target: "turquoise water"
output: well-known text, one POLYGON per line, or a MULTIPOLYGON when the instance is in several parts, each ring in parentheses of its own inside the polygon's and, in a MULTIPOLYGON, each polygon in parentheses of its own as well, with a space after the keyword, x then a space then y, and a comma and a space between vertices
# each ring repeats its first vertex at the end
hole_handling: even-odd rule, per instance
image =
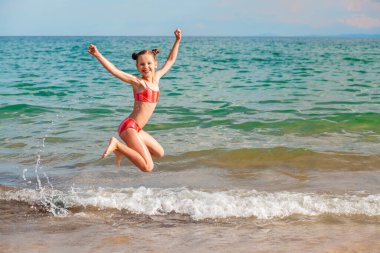
MULTIPOLYGON (((363 219, 369 219, 377 226, 380 213, 380 39, 352 38, 186 37, 182 41, 178 58, 172 69, 160 82, 161 96, 155 113, 144 129, 153 135, 165 148, 166 158, 155 162, 156 168, 152 174, 142 173, 124 159, 120 172, 115 169, 113 159, 99 160, 111 136, 116 136, 119 123, 131 112, 133 102, 132 89, 106 72, 98 62, 87 53, 88 43, 96 44, 100 51, 120 69, 138 75, 130 54, 145 48, 160 48, 159 65, 164 63, 173 43, 173 38, 167 37, 0 37, 0 172, 1 200, 12 206, 13 201, 40 206, 50 214, 69 218, 78 213, 100 217, 91 210, 96 207, 113 216, 115 207, 126 220, 124 212, 155 217, 159 214, 170 220, 173 213, 194 220, 239 218, 253 226, 249 217, 269 225, 274 221, 287 223, 299 214, 301 220, 330 215, 336 219, 345 214, 351 222, 362 224, 363 236, 372 236, 363 219)), ((309 223, 320 226, 326 221, 313 220, 309 223)), ((204 224, 201 231, 209 231, 208 225, 204 224)), ((297 228, 295 234, 304 233, 297 228)))

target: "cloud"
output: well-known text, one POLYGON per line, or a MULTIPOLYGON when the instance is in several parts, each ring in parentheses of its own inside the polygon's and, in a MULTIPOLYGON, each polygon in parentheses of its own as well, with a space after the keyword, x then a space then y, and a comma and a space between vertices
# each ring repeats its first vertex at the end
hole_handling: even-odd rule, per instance
POLYGON ((218 8, 225 10, 224 20, 244 19, 254 21, 259 21, 265 23, 269 22, 293 25, 300 25, 319 30, 329 29, 333 27, 340 27, 342 24, 348 28, 351 27, 357 29, 375 29, 380 27, 380 0, 287 0, 269 0, 265 1, 251 0, 224 0, 219 2, 218 8))
POLYGON ((380 18, 375 18, 364 15, 362 15, 358 14, 360 15, 355 15, 351 17, 344 19, 341 20, 342 23, 350 26, 363 29, 367 29, 380 28, 380 18))
MULTIPOLYGON (((356 11, 360 11, 364 9, 364 7, 363 2, 366 0, 362 1, 364 0, 347 0, 345 3, 345 8, 349 11, 355 12, 356 11)), ((367 0, 366 2, 368 2, 367 0)))
POLYGON ((345 8, 349 13, 345 18, 341 18, 340 21, 342 23, 349 26, 361 29, 373 29, 380 28, 380 0, 347 0, 343 2, 345 8))
POLYGON ((310 0, 271 0, 261 1, 255 0, 251 1, 245 0, 224 0, 219 2, 217 7, 225 10, 223 18, 226 20, 243 19, 257 21, 265 23, 269 22, 300 25, 305 25, 313 27, 323 27, 331 24, 331 19, 328 15, 333 16, 330 11, 337 8, 335 1, 325 0, 314 1, 310 0))
POLYGON ((346 0, 342 2, 345 8, 349 11, 353 12, 372 11, 380 11, 380 0, 346 0))

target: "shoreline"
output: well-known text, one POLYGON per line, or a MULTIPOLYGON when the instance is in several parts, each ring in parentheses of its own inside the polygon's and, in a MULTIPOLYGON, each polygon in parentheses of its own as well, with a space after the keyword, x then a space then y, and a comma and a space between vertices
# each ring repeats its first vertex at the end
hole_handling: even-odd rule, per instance
POLYGON ((36 209, 24 204, 16 204, 17 209, 2 202, 0 220, 3 224, 0 230, 2 235, 0 252, 79 252, 114 252, 118 251, 127 252, 191 252, 229 252, 233 251, 244 252, 286 252, 303 253, 308 252, 317 253, 377 252, 380 248, 380 243, 377 239, 377 231, 380 220, 367 221, 361 224, 344 217, 331 218, 327 217, 309 218, 295 217, 285 220, 277 220, 269 222, 264 222, 253 219, 246 219, 240 220, 230 219, 223 222, 210 220, 209 221, 195 222, 180 216, 173 215, 169 217, 155 216, 111 214, 105 214, 101 211, 96 211, 99 215, 78 215, 70 217, 53 217, 40 212, 36 209))

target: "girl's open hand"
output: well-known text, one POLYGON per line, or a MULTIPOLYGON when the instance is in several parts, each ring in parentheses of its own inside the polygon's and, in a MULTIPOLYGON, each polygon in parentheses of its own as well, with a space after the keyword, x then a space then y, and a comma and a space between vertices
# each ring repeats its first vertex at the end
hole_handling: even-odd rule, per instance
POLYGON ((95 55, 99 53, 99 52, 95 45, 91 44, 90 43, 88 50, 88 51, 90 54, 95 56, 95 55))
POLYGON ((174 33, 174 34, 176 38, 176 40, 181 40, 181 29, 177 28, 174 33))

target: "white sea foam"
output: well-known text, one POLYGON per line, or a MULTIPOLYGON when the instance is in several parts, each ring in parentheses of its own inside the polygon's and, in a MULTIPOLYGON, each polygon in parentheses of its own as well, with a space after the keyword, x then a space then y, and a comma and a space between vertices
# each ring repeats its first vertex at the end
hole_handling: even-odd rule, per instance
POLYGON ((190 216, 196 220, 211 218, 244 217, 255 217, 259 219, 268 219, 285 217, 296 214, 314 216, 323 214, 346 215, 360 215, 375 216, 380 215, 380 195, 359 196, 355 195, 337 195, 306 193, 280 192, 269 193, 252 190, 235 190, 211 192, 184 188, 172 188, 166 189, 142 187, 138 188, 112 189, 101 188, 95 189, 73 189, 67 192, 55 190, 48 190, 44 191, 27 189, 0 191, 0 199, 25 201, 32 204, 41 203, 49 206, 49 210, 55 214, 67 214, 65 210, 75 206, 94 207, 101 209, 113 208, 139 214, 154 215, 163 215, 173 212, 190 216))

